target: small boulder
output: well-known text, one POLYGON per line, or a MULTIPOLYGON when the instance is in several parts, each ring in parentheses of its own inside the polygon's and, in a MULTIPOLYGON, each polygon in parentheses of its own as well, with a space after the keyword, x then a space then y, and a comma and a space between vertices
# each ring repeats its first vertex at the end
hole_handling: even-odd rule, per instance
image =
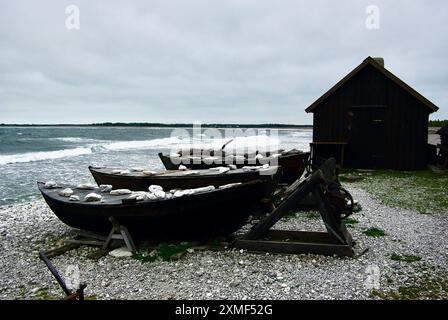
POLYGON ((130 257, 132 256, 132 252, 126 247, 122 247, 115 249, 109 252, 109 255, 116 258, 123 258, 130 257))

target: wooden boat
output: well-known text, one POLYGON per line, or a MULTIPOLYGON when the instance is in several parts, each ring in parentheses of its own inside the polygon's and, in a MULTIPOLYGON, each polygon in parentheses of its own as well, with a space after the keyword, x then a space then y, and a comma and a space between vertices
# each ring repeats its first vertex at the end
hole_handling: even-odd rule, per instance
MULTIPOLYGON (((207 154, 213 154, 209 157, 197 157, 193 155, 196 153, 191 153, 193 156, 183 154, 180 152, 173 155, 166 155, 159 153, 159 157, 167 170, 177 170, 181 165, 194 170, 211 168, 231 164, 235 165, 239 168, 246 166, 259 166, 267 163, 271 160, 276 161, 275 164, 282 167, 282 175, 279 182, 291 184, 292 183, 301 177, 304 172, 309 160, 310 155, 309 152, 302 152, 298 150, 293 150, 286 152, 280 150, 277 152, 266 153, 264 158, 257 158, 257 155, 262 153, 257 152, 252 155, 245 154, 241 156, 227 155, 222 151, 222 156, 212 152, 208 152, 207 154), (277 155, 276 159, 271 158, 276 154, 277 155)), ((200 152, 196 154, 201 154, 200 152)))
POLYGON ((199 193, 175 198, 151 200, 147 199, 130 203, 126 200, 130 195, 115 196, 97 191, 87 190, 81 190, 71 187, 81 200, 77 201, 71 201, 66 197, 59 195, 60 190, 71 186, 61 185, 54 189, 46 189, 43 183, 38 182, 38 187, 50 208, 62 222, 74 228, 86 230, 106 236, 112 228, 108 217, 113 217, 121 224, 127 227, 133 239, 149 240, 154 242, 177 240, 197 240, 226 235, 235 231, 245 224, 253 209, 257 208, 264 196, 267 181, 258 180, 249 182, 207 192, 199 193), (85 195, 92 192, 103 195, 103 201, 87 202, 83 201, 85 195))
POLYGON ((112 185, 114 189, 128 189, 138 191, 138 190, 147 191, 150 185, 159 185, 165 190, 198 188, 212 185, 216 187, 239 182, 243 183, 255 180, 261 180, 266 181, 266 191, 265 196, 270 197, 275 190, 280 178, 282 168, 277 166, 266 168, 261 168, 253 167, 236 169, 221 173, 217 170, 213 169, 191 170, 184 171, 178 170, 165 171, 152 174, 145 173, 145 171, 135 171, 137 172, 128 171, 124 174, 119 173, 117 169, 95 167, 89 166, 90 171, 95 180, 98 185, 105 184, 112 185))

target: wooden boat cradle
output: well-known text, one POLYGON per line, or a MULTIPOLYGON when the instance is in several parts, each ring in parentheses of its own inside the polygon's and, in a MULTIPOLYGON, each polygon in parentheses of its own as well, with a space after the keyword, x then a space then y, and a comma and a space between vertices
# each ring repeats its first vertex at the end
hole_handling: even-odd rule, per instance
POLYGON ((312 254, 333 255, 354 257, 354 251, 353 247, 355 243, 343 222, 340 220, 342 212, 330 212, 329 208, 333 208, 324 190, 335 183, 335 175, 336 167, 334 159, 329 159, 324 163, 320 169, 316 171, 290 193, 284 201, 267 216, 257 224, 247 233, 233 242, 234 247, 251 251, 271 252, 293 254, 312 254), (328 232, 291 231, 279 230, 271 230, 271 227, 276 223, 288 212, 296 207, 298 202, 305 198, 310 192, 313 194, 322 219, 328 232))

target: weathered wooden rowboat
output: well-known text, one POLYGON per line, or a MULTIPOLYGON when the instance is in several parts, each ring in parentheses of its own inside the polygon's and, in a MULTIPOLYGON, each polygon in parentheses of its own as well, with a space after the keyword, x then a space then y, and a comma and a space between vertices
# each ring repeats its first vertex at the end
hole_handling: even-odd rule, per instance
POLYGON ((274 161, 275 165, 282 166, 282 175, 279 182, 281 182, 290 184, 300 178, 304 172, 308 163, 310 155, 309 152, 303 152, 296 150, 281 154, 274 159, 269 156, 275 153, 268 154, 268 156, 263 158, 256 158, 256 155, 250 156, 246 154, 239 157, 235 156, 227 156, 223 153, 223 157, 217 156, 203 157, 176 155, 165 155, 162 153, 158 153, 159 157, 167 170, 177 170, 181 164, 182 165, 190 169, 196 170, 201 169, 206 169, 231 164, 235 165, 239 168, 246 166, 258 166, 274 161))
POLYGON ((187 189, 203 187, 212 185, 216 187, 239 182, 243 183, 255 180, 259 180, 266 181, 266 189, 265 196, 270 197, 275 190, 281 175, 282 168, 277 166, 266 168, 254 168, 230 170, 222 173, 213 169, 192 170, 182 171, 178 170, 164 171, 152 174, 148 174, 143 171, 132 172, 131 171, 124 174, 118 173, 116 169, 95 167, 89 166, 90 171, 95 180, 98 185, 105 184, 112 185, 114 189, 128 189, 138 191, 138 190, 147 191, 150 185, 160 185, 164 190, 179 189, 187 189))
POLYGON ((71 186, 63 185, 54 189, 45 189, 43 183, 38 182, 38 187, 50 208, 60 220, 69 226, 74 228, 91 231, 98 234, 107 235, 112 228, 108 218, 113 217, 121 224, 126 226, 134 239, 142 239, 159 242, 164 241, 198 240, 231 234, 245 224, 253 209, 258 207, 265 194, 267 181, 256 180, 249 182, 207 192, 184 196, 176 198, 151 200, 147 199, 130 203, 126 201, 129 195, 114 196, 107 193, 102 193, 103 202, 86 202, 81 199, 93 190, 81 190, 71 187, 80 198, 80 201, 71 201, 67 198, 59 195, 60 190, 71 186))

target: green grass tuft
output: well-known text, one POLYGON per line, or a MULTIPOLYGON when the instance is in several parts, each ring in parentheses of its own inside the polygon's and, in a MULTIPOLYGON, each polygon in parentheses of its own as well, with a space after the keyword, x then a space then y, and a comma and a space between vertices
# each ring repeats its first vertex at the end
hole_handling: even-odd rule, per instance
POLYGON ((359 204, 355 204, 354 207, 353 211, 354 213, 358 213, 362 211, 362 207, 361 204, 357 203, 359 204))
POLYGON ((144 253, 140 252, 134 253, 132 257, 133 258, 142 262, 142 263, 146 262, 163 261, 169 261, 176 260, 183 256, 191 246, 188 242, 183 242, 179 244, 167 244, 163 243, 159 245, 156 249, 148 253, 144 253))
POLYGON ((359 223, 359 221, 353 218, 349 218, 351 217, 344 219, 343 221, 346 226, 353 227, 355 225, 359 223))
POLYGON ((413 262, 419 261, 423 259, 419 256, 409 255, 399 255, 395 253, 394 252, 391 256, 391 259, 395 261, 413 262))
POLYGON ((363 231, 363 235, 364 234, 371 237, 382 237, 386 235, 386 232, 385 234, 384 230, 376 228, 372 227, 374 228, 370 228, 363 231))

